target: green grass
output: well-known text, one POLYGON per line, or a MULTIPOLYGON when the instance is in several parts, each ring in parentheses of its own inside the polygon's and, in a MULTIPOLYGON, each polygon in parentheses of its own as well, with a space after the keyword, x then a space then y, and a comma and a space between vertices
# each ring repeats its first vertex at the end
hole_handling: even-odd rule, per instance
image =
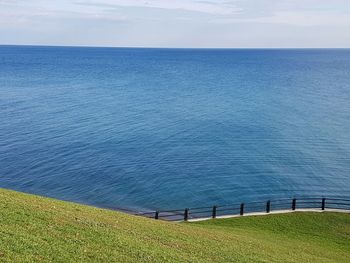
POLYGON ((337 213, 295 213, 291 214, 216 220, 194 223, 170 223, 132 216, 117 212, 66 202, 0 189, 0 262, 190 262, 330 262, 350 262, 350 215, 337 213))

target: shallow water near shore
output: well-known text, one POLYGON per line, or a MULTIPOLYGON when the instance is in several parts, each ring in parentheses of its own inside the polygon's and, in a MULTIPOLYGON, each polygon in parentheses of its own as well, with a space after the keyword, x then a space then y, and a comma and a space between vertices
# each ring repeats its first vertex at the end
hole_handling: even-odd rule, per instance
POLYGON ((253 201, 302 195, 349 195, 350 179, 350 50, 306 50, 160 49, 0 46, 0 187, 12 189, 109 208, 126 208, 139 210, 180 208, 253 201))

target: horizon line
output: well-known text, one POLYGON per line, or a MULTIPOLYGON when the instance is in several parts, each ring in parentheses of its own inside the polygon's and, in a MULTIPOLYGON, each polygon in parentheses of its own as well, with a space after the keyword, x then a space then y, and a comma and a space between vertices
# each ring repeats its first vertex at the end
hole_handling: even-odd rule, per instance
POLYGON ((288 50, 295 49, 293 50, 302 49, 350 49, 350 47, 168 47, 146 46, 107 46, 100 45, 102 46, 88 45, 63 45, 47 44, 49 45, 41 44, 0 44, 0 47, 51 47, 80 48, 105 48, 136 49, 203 49, 214 49, 218 50, 219 49, 223 50, 234 49, 252 49, 250 50, 257 49, 284 50, 288 50))

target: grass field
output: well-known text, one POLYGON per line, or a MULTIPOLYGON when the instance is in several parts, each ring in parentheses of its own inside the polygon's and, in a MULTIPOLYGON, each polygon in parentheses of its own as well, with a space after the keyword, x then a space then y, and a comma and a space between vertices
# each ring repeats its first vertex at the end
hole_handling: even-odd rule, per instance
POLYGON ((132 216, 118 212, 106 210, 0 189, 0 262, 190 262, 336 262, 350 262, 350 214, 330 213, 298 213, 229 219, 212 220, 194 223, 170 223, 132 216))

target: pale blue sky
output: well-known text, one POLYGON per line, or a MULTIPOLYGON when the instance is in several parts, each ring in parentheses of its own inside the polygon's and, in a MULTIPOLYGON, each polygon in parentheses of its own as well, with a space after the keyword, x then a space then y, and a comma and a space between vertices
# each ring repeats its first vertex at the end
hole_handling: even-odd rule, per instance
POLYGON ((350 0, 192 0, 51 0, 0 0, 0 44, 78 45, 99 46, 134 46, 157 47, 336 47, 350 47, 350 0))

